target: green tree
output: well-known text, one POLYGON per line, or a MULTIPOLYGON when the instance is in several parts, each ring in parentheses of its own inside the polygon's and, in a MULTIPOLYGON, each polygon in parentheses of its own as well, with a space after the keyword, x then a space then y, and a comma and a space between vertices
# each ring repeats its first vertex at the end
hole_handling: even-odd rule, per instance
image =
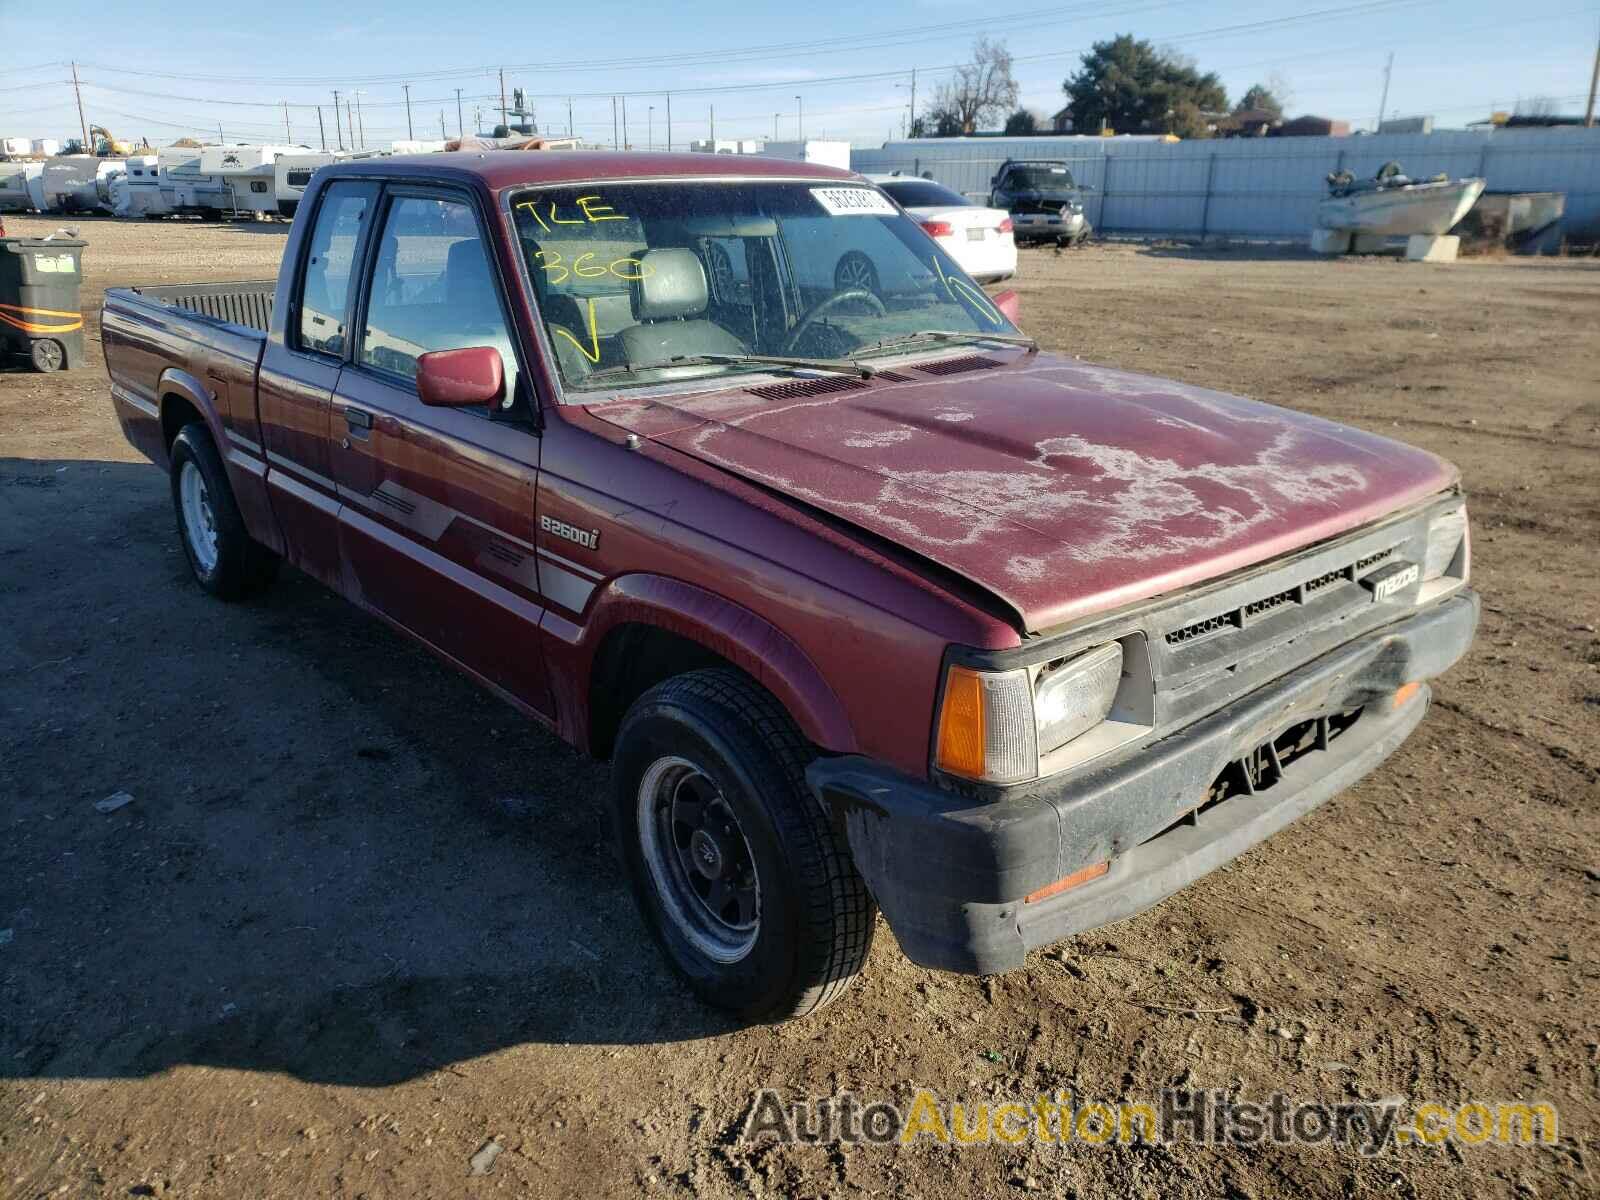
POLYGON ((1032 135, 1038 132, 1038 119, 1034 113, 1026 109, 1018 109, 1007 118, 1004 128, 1004 133, 1009 136, 1023 136, 1032 135))
POLYGON ((1268 113, 1274 120, 1282 120, 1284 115, 1283 104, 1267 85, 1257 84, 1249 88, 1233 111, 1258 110, 1268 113))
POLYGON ((1199 113, 1227 111, 1227 95, 1216 73, 1200 73, 1192 63, 1127 34, 1096 44, 1083 56, 1081 68, 1063 84, 1076 130, 1088 133, 1106 126, 1120 133, 1186 132, 1187 136, 1205 136, 1205 123, 1199 113))

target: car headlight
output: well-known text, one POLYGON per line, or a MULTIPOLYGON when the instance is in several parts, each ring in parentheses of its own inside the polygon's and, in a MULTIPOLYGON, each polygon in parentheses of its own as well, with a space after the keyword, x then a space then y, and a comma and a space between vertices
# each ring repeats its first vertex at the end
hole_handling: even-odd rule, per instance
POLYGON ((1123 673, 1123 646, 1113 641, 1044 667, 983 671, 952 664, 946 678, 937 727, 935 763, 944 772, 983 782, 1004 784, 1024 781, 1037 776, 1041 755, 1051 753, 1105 721, 1111 711, 1123 673))

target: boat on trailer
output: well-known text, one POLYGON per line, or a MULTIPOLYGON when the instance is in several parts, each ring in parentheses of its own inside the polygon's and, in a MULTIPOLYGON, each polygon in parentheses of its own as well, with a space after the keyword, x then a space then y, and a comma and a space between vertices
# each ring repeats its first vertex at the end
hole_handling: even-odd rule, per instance
POLYGON ((1398 162, 1387 162, 1371 180, 1359 180, 1346 170, 1328 175, 1329 195, 1318 205, 1317 226, 1322 229, 1385 237, 1443 235, 1467 214, 1486 187, 1484 178, 1450 178, 1442 174, 1422 181, 1405 176, 1398 162))

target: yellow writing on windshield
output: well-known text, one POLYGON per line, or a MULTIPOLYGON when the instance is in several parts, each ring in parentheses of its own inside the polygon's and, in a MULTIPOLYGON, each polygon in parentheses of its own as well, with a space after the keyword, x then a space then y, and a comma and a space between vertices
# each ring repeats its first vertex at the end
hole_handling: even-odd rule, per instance
POLYGON ((594 299, 590 297, 587 301, 587 332, 589 344, 587 346, 563 326, 553 324, 549 326, 552 333, 565 338, 570 342, 593 363, 598 365, 601 357, 599 343, 594 299))
POLYGON ((933 260, 936 271, 948 294, 958 303, 965 297, 984 319, 997 326, 1004 325, 1004 317, 985 294, 981 290, 963 280, 948 276, 943 270, 939 260, 936 256, 933 260))
POLYGON ((545 201, 541 198, 517 202, 515 208, 526 210, 547 234, 553 231, 552 226, 579 226, 607 221, 628 220, 627 216, 616 212, 598 193, 577 197, 573 204, 579 216, 562 216, 558 210, 558 201, 545 201))
POLYGON ((592 279, 610 275, 622 281, 638 281, 653 273, 654 268, 635 257, 623 256, 604 263, 597 261, 595 252, 586 251, 569 264, 559 250, 541 250, 533 254, 552 285, 560 285, 572 278, 592 279))

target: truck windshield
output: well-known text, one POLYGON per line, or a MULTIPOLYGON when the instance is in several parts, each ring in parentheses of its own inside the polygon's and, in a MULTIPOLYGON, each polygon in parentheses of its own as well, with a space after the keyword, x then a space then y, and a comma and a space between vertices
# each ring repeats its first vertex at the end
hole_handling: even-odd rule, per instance
POLYGON ((628 182, 533 190, 513 196, 510 207, 562 379, 569 389, 626 387, 774 368, 762 356, 837 360, 903 352, 911 335, 939 330, 943 340, 1017 333, 979 286, 907 216, 870 185, 817 182, 628 182))
POLYGON ((1052 166, 1047 164, 1013 167, 1008 174, 1007 185, 1014 189, 1041 191, 1060 191, 1073 189, 1075 185, 1071 172, 1064 166, 1052 166))

